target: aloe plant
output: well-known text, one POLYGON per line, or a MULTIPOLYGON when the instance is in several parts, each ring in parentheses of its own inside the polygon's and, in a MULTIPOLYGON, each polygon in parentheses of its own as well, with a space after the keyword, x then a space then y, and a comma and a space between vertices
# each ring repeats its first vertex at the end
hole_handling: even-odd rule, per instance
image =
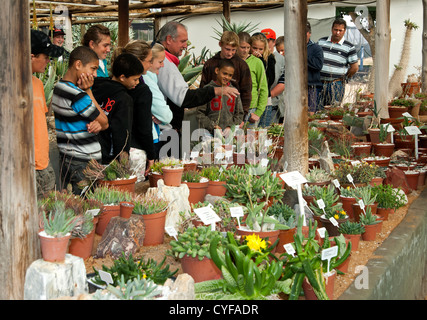
POLYGON ((169 205, 167 201, 154 194, 148 193, 140 194, 134 197, 132 201, 134 203, 134 207, 133 212, 140 215, 148 215, 158 213, 163 211, 167 209, 168 205, 169 205))
POLYGON ((345 221, 345 222, 339 225, 338 230, 340 233, 345 234, 354 235, 358 234, 362 234, 365 230, 364 226, 359 222, 345 221))
POLYGON ((65 208, 65 204, 62 202, 57 202, 54 207, 52 211, 48 214, 48 218, 43 212, 43 224, 45 233, 50 236, 58 238, 66 235, 72 232, 76 225, 76 218, 73 211, 65 208))
POLYGON ((118 283, 118 288, 111 285, 108 285, 107 289, 120 300, 151 300, 160 295, 162 292, 158 286, 153 281, 142 278, 142 280, 139 275, 134 279, 125 282, 123 274, 121 279, 118 283))
POLYGON ((331 185, 329 185, 315 190, 315 194, 314 196, 316 201, 312 202, 309 206, 315 215, 320 216, 324 214, 327 216, 333 215, 337 210, 341 210, 342 207, 340 203, 337 203, 339 198, 335 191, 334 187, 331 185), (322 210, 319 206, 317 201, 322 199, 326 207, 322 210))
POLYGON ((126 192, 109 187, 105 186, 100 186, 86 193, 86 199, 92 199, 96 200, 100 202, 104 205, 117 205, 123 201, 128 201, 128 202, 132 200, 132 195, 128 192, 126 192))
POLYGON ((360 214, 360 223, 363 225, 372 225, 377 224, 381 221, 379 220, 377 220, 377 216, 373 214, 370 207, 365 207, 365 213, 360 214))
POLYGON ((310 171, 306 174, 305 178, 306 178, 308 182, 323 182, 330 181, 331 178, 329 173, 325 170, 320 168, 315 168, 317 167, 308 170, 310 171))
POLYGON ((255 26, 252 22, 248 22, 244 21, 237 24, 238 23, 230 23, 222 14, 221 19, 221 21, 216 20, 221 27, 220 31, 214 28, 213 28, 215 33, 217 37, 212 37, 215 39, 219 41, 222 35, 225 30, 230 31, 232 31, 238 34, 241 32, 247 32, 250 34, 255 31, 256 31, 259 24, 259 23, 255 24, 255 26))

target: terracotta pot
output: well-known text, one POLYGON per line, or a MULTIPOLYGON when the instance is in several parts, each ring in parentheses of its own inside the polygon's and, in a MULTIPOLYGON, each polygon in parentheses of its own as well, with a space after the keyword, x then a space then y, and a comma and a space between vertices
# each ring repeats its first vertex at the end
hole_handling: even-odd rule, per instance
POLYGON ((316 185, 314 186, 319 186, 323 187, 324 186, 328 186, 330 183, 330 181, 325 181, 321 182, 307 182, 308 185, 312 186, 316 185))
POLYGON ((426 171, 420 171, 420 174, 418 178, 418 187, 423 187, 425 183, 426 173, 426 171))
POLYGON ((113 205, 109 206, 103 206, 99 215, 99 219, 95 231, 96 234, 102 236, 112 217, 119 216, 120 214, 120 206, 118 205, 113 205))
POLYGON ((344 273, 347 273, 348 271, 349 266, 351 258, 351 252, 350 254, 344 262, 337 267, 337 271, 338 270, 344 273))
POLYGON ((388 166, 390 162, 390 158, 380 159, 375 159, 369 160, 371 159, 364 158, 363 160, 370 164, 376 164, 377 166, 384 167, 388 167, 388 166))
POLYGON ((95 227, 86 237, 82 238, 74 238, 70 240, 69 248, 68 249, 69 253, 75 256, 81 257, 82 259, 86 259, 90 257, 91 256, 94 242, 95 231, 95 227))
POLYGON ((277 147, 274 149, 274 153, 273 158, 279 160, 282 158, 283 154, 283 148, 281 147, 277 147))
POLYGON ((330 115, 330 119, 333 120, 339 120, 343 119, 343 115, 330 115))
POLYGON ((164 241, 165 223, 167 210, 153 214, 145 215, 141 215, 145 225, 145 236, 143 242, 143 246, 152 246, 162 244, 164 241))
POLYGON ((296 232, 296 227, 291 229, 285 230, 280 230, 279 235, 279 241, 276 247, 276 252, 278 253, 282 253, 285 251, 284 246, 286 244, 294 242, 294 235, 296 232))
POLYGON ((382 218, 384 222, 385 221, 388 220, 388 217, 391 212, 394 209, 390 208, 382 208, 378 207, 376 213, 376 215, 382 218))
POLYGON ((351 145, 351 148, 352 146, 354 156, 361 156, 359 157, 365 156, 369 156, 371 152, 371 150, 372 144, 370 143, 356 143, 351 145))
POLYGON ((406 95, 410 96, 417 93, 420 93, 421 88, 421 84, 418 82, 409 82, 405 83, 401 83, 402 91, 402 96, 406 96, 406 95))
POLYGON ((379 137, 380 129, 375 128, 371 128, 369 129, 368 130, 369 135, 370 139, 370 142, 374 143, 378 143, 380 142, 379 137))
POLYGON ((362 240, 367 241, 374 241, 376 237, 377 231, 377 225, 375 224, 373 225, 365 225, 365 231, 366 232, 362 233, 362 240))
POLYGON ((338 226, 333 225, 331 221, 328 219, 321 217, 320 216, 320 220, 322 223, 323 227, 325 227, 327 231, 329 236, 339 236, 340 234, 340 232, 338 230, 339 225, 343 223, 348 220, 348 218, 342 219, 337 219, 336 221, 338 222, 338 226))
POLYGON ((352 251, 357 251, 358 249, 361 236, 360 234, 343 234, 345 238, 349 240, 352 244, 352 251))
MULTIPOLYGON (((402 128, 402 124, 404 120, 402 117, 402 119, 398 118, 382 118, 380 121, 381 124, 385 124, 390 123, 396 131, 400 130, 402 128)), ((389 140, 388 142, 390 142, 389 140)))
POLYGON ((181 185, 182 175, 184 171, 183 167, 172 168, 164 167, 162 169, 163 173, 163 177, 164 183, 167 186, 179 187, 181 185))
POLYGON ((56 238, 45 236, 42 230, 39 234, 42 256, 43 260, 50 262, 64 262, 69 240, 72 234, 68 234, 67 236, 56 238))
POLYGON ((313 215, 313 218, 316 222, 317 220, 317 228, 319 228, 323 227, 323 223, 321 217, 322 216, 313 215))
POLYGON ((197 167, 197 162, 195 161, 193 162, 184 163, 183 168, 184 166, 184 172, 191 171, 196 171, 197 167))
POLYGON ((134 208, 134 204, 131 202, 120 202, 120 217, 128 219, 129 218, 130 218, 134 208))
MULTIPOLYGON (((326 293, 330 300, 334 299, 333 298, 334 286, 336 276, 336 272, 337 271, 333 270, 333 274, 326 278, 325 276, 325 285, 326 293)), ((312 287, 307 278, 306 276, 303 281, 302 287, 303 289, 306 300, 318 300, 318 299, 312 287)))
POLYGON ((204 182, 198 182, 200 183, 194 182, 184 182, 182 183, 187 185, 189 189, 189 195, 188 199, 190 204, 194 204, 199 202, 203 202, 206 195, 207 190, 208 186, 208 181, 204 182))
POLYGON ((408 184, 411 190, 417 190, 418 186, 418 178, 420 174, 420 172, 416 171, 404 171, 405 177, 408 184))
POLYGON ((391 157, 394 151, 395 145, 391 143, 380 143, 378 144, 374 144, 374 152, 376 156, 380 156, 391 157))
POLYGON ((307 203, 307 206, 311 206, 309 205, 314 202, 314 196, 308 196, 304 195, 303 198, 307 203))
MULTIPOLYGON (((273 244, 278 238, 280 233, 280 230, 267 231, 263 231, 259 232, 253 231, 243 230, 238 227, 236 229, 236 234, 239 235, 244 236, 253 235, 253 234, 257 235, 261 238, 265 239, 267 242, 267 237, 269 244, 266 245, 269 246, 273 244)), ((272 253, 276 252, 273 248, 272 253)))
POLYGON ((211 259, 204 257, 202 261, 197 257, 194 258, 190 256, 186 255, 181 259, 181 265, 184 273, 188 274, 193 278, 196 283, 205 281, 210 280, 220 279, 222 277, 222 273, 211 259))
POLYGON ((376 219, 378 220, 376 221, 378 221, 380 222, 376 224, 377 228, 376 229, 376 233, 380 233, 382 229, 383 221, 384 220, 380 217, 376 219))
POLYGON ((356 203, 356 198, 352 197, 344 197, 340 195, 339 198, 342 205, 343 210, 346 212, 349 217, 350 220, 354 220, 353 208, 352 204, 356 203))
MULTIPOLYGON (((363 210, 360 207, 358 203, 355 203, 352 205, 353 209, 354 220, 357 222, 361 221, 360 220, 360 214, 364 214, 363 210)), ((378 204, 376 203, 372 204, 368 206, 371 208, 371 213, 375 215, 376 213, 378 204)))
POLYGON ((98 184, 104 186, 113 187, 116 189, 127 192, 134 192, 135 190, 135 184, 137 180, 137 177, 132 177, 134 178, 126 179, 114 180, 110 181, 106 180, 100 180, 99 179, 98 184))
POLYGON ((206 194, 210 194, 210 195, 222 197, 225 196, 227 190, 226 185, 226 181, 209 181, 208 184, 207 191, 206 189, 206 194))
POLYGON ((399 163, 401 164, 396 164, 395 167, 396 168, 403 171, 411 170, 415 169, 416 165, 414 164, 409 164, 399 163))
POLYGON ((408 111, 408 107, 400 106, 389 106, 388 109, 390 118, 398 118, 402 117, 402 114, 408 111))
POLYGON ((411 153, 414 151, 415 147, 415 139, 412 138, 412 136, 408 136, 404 138, 403 137, 396 137, 396 139, 394 141, 395 145, 395 149, 408 149, 412 152, 411 153))
POLYGON ((379 177, 375 177, 371 180, 370 184, 371 186, 382 185, 383 183, 384 178, 379 177))
POLYGON ((149 179, 150 187, 157 187, 157 181, 161 179, 163 179, 163 175, 162 175, 158 173, 150 173, 149 175, 149 179))

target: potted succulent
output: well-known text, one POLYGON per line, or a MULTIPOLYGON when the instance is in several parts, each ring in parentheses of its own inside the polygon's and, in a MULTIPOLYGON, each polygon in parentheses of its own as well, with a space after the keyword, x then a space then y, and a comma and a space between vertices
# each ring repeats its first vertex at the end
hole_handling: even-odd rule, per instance
POLYGON ((377 226, 381 221, 377 219, 377 216, 373 214, 370 207, 366 207, 366 209, 365 213, 361 214, 360 217, 360 223, 364 226, 365 230, 366 231, 362 233, 362 240, 368 241, 372 241, 375 240, 377 231, 377 226))
POLYGON ((347 213, 343 210, 341 206, 337 205, 337 206, 333 211, 331 210, 325 210, 325 214, 323 214, 320 218, 320 220, 330 236, 337 236, 340 234, 339 233, 338 229, 341 224, 347 221, 349 217, 348 217, 347 213))
POLYGON ((137 176, 133 174, 132 170, 130 169, 130 165, 128 153, 124 152, 121 152, 118 159, 114 159, 107 165, 102 165, 93 159, 89 161, 87 167, 82 171, 86 178, 80 185, 81 186, 89 185, 89 186, 93 185, 95 181, 101 186, 106 186, 111 187, 128 192, 135 192, 135 184, 137 180, 137 176))
POLYGON ((341 120, 345 114, 346 112, 347 111, 343 108, 339 107, 333 107, 328 110, 328 113, 331 120, 341 120))
POLYGON ((390 118, 401 118, 403 114, 413 108, 415 105, 414 101, 409 99, 394 99, 389 105, 388 109, 390 118))
POLYGON ((352 243, 352 249, 356 251, 358 249, 359 243, 361 236, 361 234, 365 232, 365 227, 359 222, 355 222, 348 220, 341 224, 338 228, 339 232, 344 235, 345 238, 350 240, 352 243))
POLYGON ((360 221, 360 216, 364 213, 362 208, 359 203, 360 199, 361 201, 362 199, 365 210, 369 207, 373 214, 375 214, 377 209, 376 196, 372 191, 372 187, 370 185, 366 186, 357 188, 354 190, 354 194, 356 198, 356 203, 353 204, 353 213, 355 221, 360 221))
POLYGON ((281 225, 285 225, 290 229, 281 229, 279 233, 279 241, 276 248, 276 253, 283 253, 285 244, 293 242, 293 237, 296 231, 297 219, 296 212, 290 207, 283 203, 277 202, 269 208, 268 215, 276 219, 281 225))
POLYGON ((95 231, 93 220, 93 215, 87 211, 81 215, 77 216, 76 227, 73 229, 68 250, 70 254, 86 259, 91 256, 93 247, 95 231))
POLYGON ((339 200, 342 204, 343 209, 347 214, 350 217, 348 218, 352 220, 354 219, 353 212, 353 204, 356 203, 356 198, 354 192, 355 188, 350 188, 350 186, 346 186, 348 187, 340 187, 340 191, 339 200))
POLYGON ((374 176, 369 184, 372 186, 381 185, 382 185, 385 178, 387 177, 386 172, 387 168, 378 166, 374 164, 373 165, 375 169, 375 172, 374 176))
POLYGON ((67 209, 64 202, 57 202, 49 213, 42 212, 43 228, 38 234, 40 241, 43 260, 50 262, 63 262, 65 259, 66 252, 71 233, 75 227, 77 222, 74 213, 71 209, 67 209))
POLYGON ((379 139, 380 143, 374 144, 374 151, 376 156, 379 156, 390 157, 393 153, 395 145, 389 141, 388 140, 389 135, 388 131, 387 131, 390 124, 385 124, 387 125, 381 125, 380 128, 379 139))
POLYGON ((341 203, 338 203, 339 195, 335 192, 335 188, 332 184, 328 186, 325 186, 315 190, 314 196, 314 200, 309 206, 313 213, 313 218, 318 221, 319 226, 323 226, 323 220, 329 221, 328 219, 335 214, 337 210, 341 211, 342 207, 341 203), (319 205, 319 200, 323 200, 324 206, 323 210, 319 205), (322 220, 322 216, 329 217, 322 220))
POLYGON ((404 173, 406 180, 411 190, 417 190, 418 186, 418 177, 420 176, 420 172, 416 170, 405 170, 404 173))
POLYGON ((319 192, 321 190, 322 186, 312 185, 304 184, 303 188, 302 189, 302 193, 303 199, 307 202, 307 206, 311 206, 310 205, 315 199, 316 192, 319 192))
POLYGON ((188 199, 190 204, 198 203, 199 202, 203 202, 206 195, 209 181, 208 179, 202 176, 199 172, 195 171, 188 171, 183 173, 182 178, 182 183, 187 185, 189 190, 189 195, 188 199))
POLYGON ((332 176, 337 179, 342 187, 346 187, 348 186, 353 187, 364 186, 368 184, 372 179, 375 175, 376 170, 375 166, 368 163, 362 160, 358 165, 352 165, 351 163, 342 161, 338 165, 333 172, 332 176), (350 174, 353 180, 352 184, 348 179, 348 175, 350 174))
MULTIPOLYGON (((391 159, 390 157, 382 156, 369 156, 371 157, 366 157, 361 160, 370 164, 375 164, 382 167, 388 167, 389 164, 391 159)), ((372 180, 372 177, 371 178, 372 180)))
POLYGON ((145 225, 145 236, 143 242, 143 246, 150 246, 162 244, 164 241, 165 224, 168 205, 168 202, 153 192, 147 192, 144 194, 140 194, 134 197, 132 203, 133 201, 134 207, 133 212, 138 215, 141 215, 145 225))
POLYGON ((209 180, 207 189, 205 193, 215 196, 221 196, 219 197, 225 196, 227 190, 225 185, 226 185, 227 172, 221 167, 211 165, 213 166, 206 167, 201 170, 200 175, 208 179, 209 180))
POLYGON ((176 166, 180 164, 180 160, 176 159, 172 157, 165 157, 155 162, 150 168, 150 172, 149 177, 150 187, 157 187, 157 181, 161 179, 164 179, 163 172, 163 167, 170 166, 176 166))
POLYGON ((327 185, 329 184, 331 179, 330 174, 323 169, 319 168, 312 168, 314 169, 309 169, 309 171, 306 175, 305 177, 307 181, 308 185, 317 185, 322 186, 327 185))
POLYGON ((360 157, 367 156, 371 153, 372 143, 370 142, 356 142, 350 145, 353 151, 353 155, 356 157, 360 157))
POLYGON ((226 243, 225 239, 219 231, 211 230, 211 226, 202 226, 195 228, 189 228, 184 232, 179 234, 177 240, 171 240, 170 244, 171 248, 167 252, 167 254, 179 259, 180 259, 183 271, 191 275, 196 283, 209 280, 218 279, 222 278, 222 274, 211 258, 211 254, 209 248, 210 243, 215 239, 219 239, 221 244, 225 245, 226 243))
POLYGON ((120 203, 125 201, 130 202, 132 199, 132 193, 123 191, 111 187, 105 186, 100 186, 86 193, 86 198, 90 200, 95 200, 103 204, 100 211, 99 218, 98 222, 96 226, 95 233, 102 236, 106 228, 112 217, 120 215, 120 203))
POLYGON ((407 201, 405 196, 403 192, 400 188, 394 188, 390 185, 379 185, 372 188, 372 193, 376 196, 377 208, 376 214, 381 217, 385 220, 387 220, 390 213, 395 212, 395 210, 405 205, 407 201))

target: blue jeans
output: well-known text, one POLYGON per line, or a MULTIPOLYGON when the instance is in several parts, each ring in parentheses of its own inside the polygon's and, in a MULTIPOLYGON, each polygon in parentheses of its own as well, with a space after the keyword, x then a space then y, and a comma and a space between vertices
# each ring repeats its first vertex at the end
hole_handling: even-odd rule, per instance
POLYGON ((345 83, 342 81, 336 81, 332 82, 323 82, 323 87, 318 97, 318 110, 323 110, 325 105, 327 105, 340 104, 342 101, 344 96, 345 90, 345 83))
POLYGON ((267 105, 264 111, 264 112, 260 118, 258 126, 264 128, 268 127, 273 123, 278 123, 278 121, 280 116, 280 112, 277 106, 267 105))
POLYGON ((318 102, 318 96, 319 96, 322 89, 322 87, 318 86, 309 86, 308 89, 308 111, 311 112, 315 112, 319 111, 318 102))

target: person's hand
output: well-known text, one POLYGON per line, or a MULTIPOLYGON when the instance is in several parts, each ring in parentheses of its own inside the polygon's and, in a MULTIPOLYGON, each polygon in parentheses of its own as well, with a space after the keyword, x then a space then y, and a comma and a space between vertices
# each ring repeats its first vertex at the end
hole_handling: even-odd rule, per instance
POLYGON ((239 92, 236 88, 230 87, 215 87, 215 94, 219 96, 225 95, 226 96, 229 98, 233 98, 237 97, 240 93, 239 92))
POLYGON ((100 123, 96 120, 95 120, 87 124, 87 129, 89 133, 99 133, 102 129, 102 127, 100 123))
POLYGON ((94 82, 94 78, 93 75, 85 73, 82 73, 77 81, 77 86, 81 89, 85 91, 89 89, 93 86, 94 82))
POLYGON ((160 120, 159 120, 154 116, 152 116, 152 121, 156 124, 158 125, 162 123, 160 120))
POLYGON ((147 163, 145 172, 145 176, 147 176, 149 173, 151 169, 151 168, 154 164, 154 160, 147 160, 147 163))
POLYGON ((251 123, 253 123, 257 122, 260 118, 259 116, 254 113, 251 113, 251 115, 248 121, 251 123))
POLYGON ((253 51, 252 54, 257 57, 260 58, 262 56, 260 52, 258 51, 253 51))
POLYGON ((239 129, 242 129, 245 123, 243 120, 239 126, 239 129))

